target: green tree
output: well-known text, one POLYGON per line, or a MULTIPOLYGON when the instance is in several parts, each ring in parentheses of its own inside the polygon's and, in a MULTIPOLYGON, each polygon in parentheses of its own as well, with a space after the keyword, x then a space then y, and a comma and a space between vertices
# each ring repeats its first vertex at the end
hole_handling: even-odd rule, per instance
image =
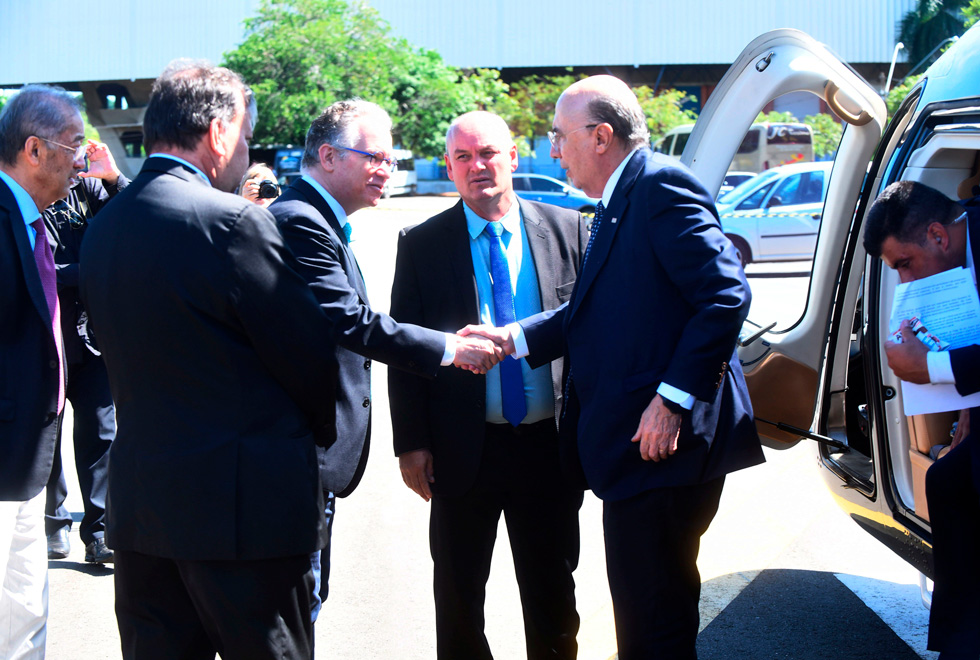
POLYGON ((904 44, 910 66, 916 66, 925 58, 945 39, 963 34, 964 8, 973 3, 969 0, 917 0, 916 7, 905 14, 899 23, 898 40, 904 44))
POLYGON ((909 92, 923 76, 923 74, 917 75, 905 78, 900 84, 892 87, 886 98, 886 105, 889 120, 893 116, 909 92))
POLYGON ((694 111, 682 108, 683 103, 695 99, 680 90, 669 89, 656 93, 648 86, 640 86, 633 89, 646 118, 651 137, 651 142, 655 142, 676 126, 693 123, 697 120, 697 115, 694 111))
POLYGON ((442 139, 449 122, 472 99, 467 85, 460 86, 460 73, 445 64, 436 52, 412 47, 406 40, 392 38, 389 25, 365 2, 341 0, 262 0, 254 17, 245 21, 245 41, 224 56, 224 65, 242 74, 255 91, 261 118, 255 130, 256 144, 302 144, 310 122, 334 101, 355 96, 378 103, 392 114, 396 141, 424 156, 442 152, 442 139))
POLYGON ((970 0, 969 4, 963 8, 962 13, 964 20, 964 27, 968 29, 978 22, 980 19, 980 0, 970 0))

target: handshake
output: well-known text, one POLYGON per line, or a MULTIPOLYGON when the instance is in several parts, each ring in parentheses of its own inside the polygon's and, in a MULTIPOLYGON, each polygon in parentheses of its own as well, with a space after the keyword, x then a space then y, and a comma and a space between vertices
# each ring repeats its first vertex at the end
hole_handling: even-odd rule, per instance
POLYGON ((456 337, 454 366, 479 374, 484 374, 507 356, 515 353, 515 346, 511 334, 506 328, 487 325, 469 325, 458 331, 456 337))

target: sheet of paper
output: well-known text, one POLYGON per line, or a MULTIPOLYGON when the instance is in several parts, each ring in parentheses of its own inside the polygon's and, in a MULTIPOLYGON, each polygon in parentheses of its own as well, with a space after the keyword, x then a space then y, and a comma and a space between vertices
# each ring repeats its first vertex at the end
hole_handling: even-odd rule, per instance
MULTIPOLYGON (((980 343, 980 303, 970 271, 965 268, 955 268, 930 277, 898 285, 895 291, 889 327, 891 333, 897 331, 902 320, 918 319, 922 334, 930 336, 927 345, 937 340, 951 349, 980 343)), ((953 384, 934 384, 918 385, 902 381, 904 408, 907 415, 959 410, 980 405, 980 393, 964 397, 958 394, 953 384)))

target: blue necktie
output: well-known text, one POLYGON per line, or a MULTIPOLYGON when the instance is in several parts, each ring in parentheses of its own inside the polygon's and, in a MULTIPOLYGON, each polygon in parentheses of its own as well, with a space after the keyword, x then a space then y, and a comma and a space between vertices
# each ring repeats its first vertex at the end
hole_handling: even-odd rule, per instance
MULTIPOLYGON (((495 317, 495 325, 502 326, 514 322, 516 318, 513 291, 508 263, 501 236, 503 228, 500 222, 490 222, 485 226, 489 241, 489 250, 495 317)), ((515 427, 527 416, 527 408, 524 393, 524 386, 520 360, 507 357, 499 365, 503 414, 504 418, 515 427)))
POLYGON ((595 216, 592 223, 590 231, 590 236, 582 263, 584 265, 587 261, 595 239, 601 224, 604 208, 604 204, 600 201, 596 207, 595 216))

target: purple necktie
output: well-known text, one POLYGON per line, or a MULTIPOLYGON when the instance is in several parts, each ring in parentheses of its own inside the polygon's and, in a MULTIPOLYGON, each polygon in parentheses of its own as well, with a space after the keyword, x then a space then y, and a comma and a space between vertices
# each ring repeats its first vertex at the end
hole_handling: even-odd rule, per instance
POLYGON ((59 366, 59 383, 58 414, 62 411, 65 399, 65 380, 59 304, 58 300, 56 275, 53 255, 47 240, 46 229, 43 221, 40 217, 30 224, 36 231, 34 251, 34 256, 52 323, 52 328, 57 350, 59 366))

